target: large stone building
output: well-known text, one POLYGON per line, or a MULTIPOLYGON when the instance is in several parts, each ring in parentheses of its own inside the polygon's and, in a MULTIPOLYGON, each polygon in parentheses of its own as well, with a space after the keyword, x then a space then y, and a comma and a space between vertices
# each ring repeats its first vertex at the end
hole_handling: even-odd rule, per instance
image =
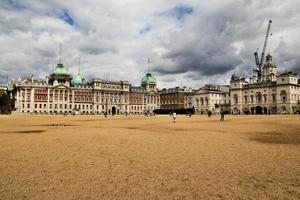
POLYGON ((231 112, 235 114, 243 113, 247 114, 267 114, 271 113, 284 114, 290 114, 298 112, 300 99, 300 87, 298 78, 297 74, 292 72, 288 72, 277 75, 277 67, 272 62, 272 56, 267 54, 266 59, 266 64, 264 64, 262 74, 262 80, 260 81, 257 80, 257 75, 254 70, 253 76, 249 79, 248 83, 245 78, 238 77, 234 74, 231 78, 230 83, 230 104, 231 112))
POLYGON ((185 87, 181 88, 180 87, 176 87, 174 88, 164 89, 160 91, 160 98, 161 100, 160 109, 165 110, 188 109, 193 107, 193 99, 194 91, 190 88, 185 87))
POLYGON ((214 114, 219 114, 221 110, 229 112, 230 110, 230 97, 229 86, 227 85, 221 85, 207 84, 209 85, 205 85, 205 87, 201 88, 194 93, 194 100, 193 104, 195 108, 195 113, 198 114, 207 114, 209 110, 210 111, 214 114))
POLYGON ((33 77, 27 77, 22 80, 10 81, 9 87, 12 92, 12 96, 14 103, 16 112, 27 113, 54 113, 61 114, 65 113, 94 114, 104 113, 111 114, 141 114, 150 113, 157 109, 167 111, 189 109, 194 109, 196 114, 206 114, 210 111, 215 114, 219 114, 221 110, 234 114, 289 114, 300 112, 300 86, 297 74, 292 72, 288 72, 277 75, 277 68, 272 62, 272 55, 267 55, 266 60, 261 73, 262 77, 259 80, 255 69, 253 76, 247 82, 246 79, 233 74, 230 81, 230 85, 219 85, 209 84, 197 90, 185 87, 181 88, 180 87, 158 90, 156 80, 149 72, 142 78, 140 86, 133 86, 127 81, 106 81, 99 79, 93 79, 87 83, 80 72, 73 78, 68 72, 67 68, 60 63, 55 67, 50 75, 43 80, 38 80, 33 77))
POLYGON ((43 80, 36 80, 33 76, 22 79, 24 80, 11 81, 10 86, 12 89, 12 95, 14 102, 15 112, 28 113, 66 114, 67 113, 90 114, 104 113, 111 114, 138 113, 152 112, 154 109, 158 109, 160 101, 156 85, 156 79, 149 73, 142 79, 142 83, 140 87, 132 87, 128 81, 106 81, 98 79, 93 79, 87 83, 80 72, 74 78, 69 74, 67 69, 63 64, 59 63, 53 70, 49 77, 43 80))
POLYGON ((144 78, 143 78, 141 82, 141 86, 139 87, 130 86, 130 90, 129 97, 130 95, 129 102, 129 113, 136 114, 148 113, 152 113, 154 109, 159 109, 160 105, 160 95, 159 95, 156 83, 156 79, 149 73, 148 72, 144 78))

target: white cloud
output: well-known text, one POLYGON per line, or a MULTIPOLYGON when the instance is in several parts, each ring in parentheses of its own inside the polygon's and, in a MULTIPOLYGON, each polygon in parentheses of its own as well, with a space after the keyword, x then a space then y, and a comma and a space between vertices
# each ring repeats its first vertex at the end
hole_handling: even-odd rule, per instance
POLYGON ((185 85, 197 88, 206 83, 225 83, 233 71, 242 75, 249 75, 254 63, 253 51, 262 46, 268 20, 273 18, 272 31, 273 35, 270 39, 268 50, 270 50, 279 69, 283 67, 300 72, 299 47, 300 43, 297 39, 300 31, 298 10, 300 6, 300 2, 296 0, 262 0, 246 0, 242 1, 234 0, 223 1, 219 0, 191 0, 187 1, 169 0, 156 1, 140 0, 101 0, 70 1, 50 0, 41 2, 37 0, 11 1, 3 0, 0 4, 0 64, 1 82, 5 81, 5 77, 15 78, 27 74, 33 74, 41 78, 48 74, 58 61, 59 57, 59 43, 63 44, 62 58, 64 63, 74 75, 78 70, 78 58, 81 57, 81 70, 87 78, 101 78, 117 80, 129 80, 133 85, 138 85, 142 77, 147 72, 147 56, 151 57, 150 70, 157 78, 160 88, 185 85), (62 16, 66 12, 74 21, 73 27, 62 16), (148 28, 146 32, 140 33, 146 27, 148 28))

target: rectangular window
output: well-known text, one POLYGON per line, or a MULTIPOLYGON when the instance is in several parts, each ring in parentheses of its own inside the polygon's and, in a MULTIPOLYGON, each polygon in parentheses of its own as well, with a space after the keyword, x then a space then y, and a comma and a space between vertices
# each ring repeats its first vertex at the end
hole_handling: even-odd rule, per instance
POLYGON ((274 93, 272 96, 272 102, 275 102, 276 98, 274 93))

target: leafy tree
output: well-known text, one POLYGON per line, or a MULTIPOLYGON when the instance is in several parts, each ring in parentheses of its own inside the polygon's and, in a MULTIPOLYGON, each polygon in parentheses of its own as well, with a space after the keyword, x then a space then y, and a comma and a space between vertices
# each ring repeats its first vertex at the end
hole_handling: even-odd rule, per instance
POLYGON ((0 113, 3 114, 7 114, 11 113, 11 102, 9 94, 3 93, 5 94, 0 95, 0 113))

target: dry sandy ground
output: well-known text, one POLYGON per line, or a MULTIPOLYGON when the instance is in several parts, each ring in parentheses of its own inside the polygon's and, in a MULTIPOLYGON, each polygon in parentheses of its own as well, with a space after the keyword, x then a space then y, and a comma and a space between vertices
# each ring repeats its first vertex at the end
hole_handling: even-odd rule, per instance
POLYGON ((31 116, 0 116, 0 199, 142 199, 300 199, 300 116, 235 116, 225 117, 225 122, 219 122, 219 117, 194 116, 190 118, 186 116, 178 116, 178 122, 174 125, 170 116, 157 116, 153 117, 137 116, 118 116, 105 118, 101 116, 31 116))

